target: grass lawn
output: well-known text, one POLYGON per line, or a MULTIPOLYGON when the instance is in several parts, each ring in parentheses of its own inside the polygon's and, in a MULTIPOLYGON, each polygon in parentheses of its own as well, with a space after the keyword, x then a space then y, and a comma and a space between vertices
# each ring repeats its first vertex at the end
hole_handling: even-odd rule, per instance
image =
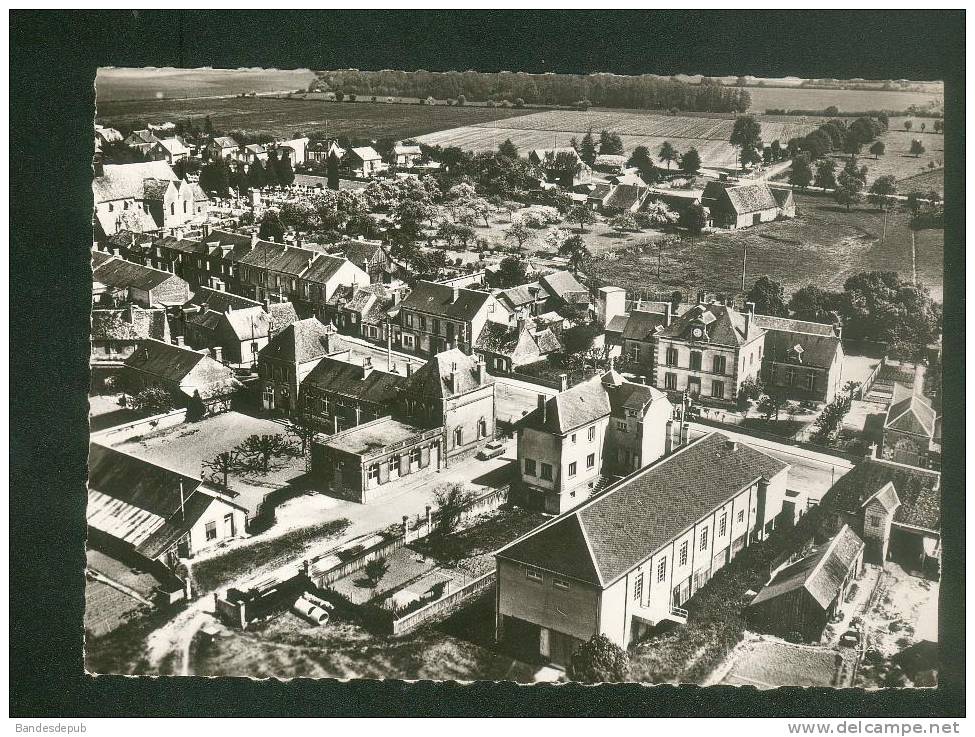
POLYGON ((289 531, 279 536, 234 548, 225 554, 203 559, 191 564, 192 576, 198 596, 215 590, 246 574, 256 574, 263 570, 270 571, 284 564, 297 559, 308 545, 339 537, 345 532, 350 524, 348 520, 340 519, 289 531))
POLYGON ((834 685, 840 656, 836 650, 801 647, 774 640, 767 640, 760 636, 750 635, 738 645, 731 655, 733 662, 731 669, 723 679, 721 684, 734 685, 749 685, 764 689, 786 686, 812 686, 829 687, 834 685))
POLYGON ((335 616, 325 628, 312 627, 291 613, 286 613, 246 632, 230 632, 202 648, 198 640, 194 644, 191 670, 194 674, 211 676, 412 679, 503 680, 532 682, 531 669, 507 656, 447 634, 433 626, 422 627, 406 636, 396 637, 374 635, 357 625, 335 616))
POLYGON ((193 119, 201 128, 204 117, 209 115, 215 129, 226 132, 241 130, 253 133, 262 132, 285 137, 328 129, 329 136, 347 136, 357 139, 408 138, 457 126, 473 124, 521 115, 532 111, 501 108, 431 106, 415 104, 396 104, 361 102, 336 102, 317 100, 259 97, 255 98, 132 100, 99 102, 96 121, 105 126, 126 125, 135 120, 151 121, 193 119))
POLYGON ((787 438, 791 438, 809 423, 799 420, 783 419, 767 421, 763 418, 755 417, 748 417, 740 425, 746 429, 753 429, 781 436, 787 438))
MULTIPOLYGON (((85 637, 85 667, 90 673, 129 675, 145 674, 151 672, 146 650, 146 643, 149 635, 174 617, 181 608, 156 610, 129 621, 105 635, 98 637, 85 637)), ((161 675, 173 674, 173 670, 169 669, 170 661, 165 660, 158 671, 152 669, 154 673, 161 675)))
MULTIPOLYGON (((887 217, 886 239, 882 241, 884 216, 881 211, 866 207, 854 208, 848 212, 826 197, 798 193, 796 197, 798 214, 796 218, 743 229, 683 238, 680 244, 664 251, 661 273, 657 279, 657 255, 619 251, 594 261, 588 271, 601 283, 618 285, 633 292, 650 288, 658 291, 678 289, 691 296, 700 288, 720 294, 738 294, 740 290, 743 254, 747 246, 746 287, 750 288, 758 277, 767 275, 783 284, 787 295, 804 285, 813 284, 828 289, 841 290, 846 279, 859 272, 873 270, 893 270, 909 281, 912 272, 911 234, 907 226, 909 212, 892 210, 887 217)), ((916 233, 918 279, 927 286, 935 300, 942 300, 944 263, 943 258, 944 231, 940 230, 923 230, 916 233)))

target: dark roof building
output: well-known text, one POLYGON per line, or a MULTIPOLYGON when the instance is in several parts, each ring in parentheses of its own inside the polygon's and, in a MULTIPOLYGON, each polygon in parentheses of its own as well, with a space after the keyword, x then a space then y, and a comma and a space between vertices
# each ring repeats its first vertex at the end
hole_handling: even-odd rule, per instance
POLYGON ((260 353, 261 360, 268 359, 300 364, 320 359, 349 349, 349 343, 330 326, 325 325, 315 318, 309 318, 294 322, 273 338, 260 353))

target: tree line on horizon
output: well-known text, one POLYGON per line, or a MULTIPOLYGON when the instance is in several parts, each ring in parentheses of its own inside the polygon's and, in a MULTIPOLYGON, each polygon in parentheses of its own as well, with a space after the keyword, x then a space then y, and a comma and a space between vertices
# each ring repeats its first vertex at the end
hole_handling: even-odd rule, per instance
POLYGON ((388 96, 445 99, 463 98, 469 101, 512 101, 520 99, 526 104, 575 105, 583 101, 601 107, 680 110, 699 112, 745 112, 751 104, 751 94, 743 88, 723 85, 719 80, 707 78, 700 84, 692 84, 673 78, 664 78, 652 75, 628 76, 601 73, 585 75, 567 74, 536 74, 520 72, 463 72, 337 70, 320 72, 314 89, 363 96, 388 96))

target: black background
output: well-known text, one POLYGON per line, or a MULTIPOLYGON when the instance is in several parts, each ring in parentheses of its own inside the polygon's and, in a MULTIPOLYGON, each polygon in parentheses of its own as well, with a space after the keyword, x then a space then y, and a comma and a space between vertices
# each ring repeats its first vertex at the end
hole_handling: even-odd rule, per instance
POLYGON ((865 716, 960 716, 964 708, 964 333, 964 18, 962 11, 465 11, 104 12, 10 11, 10 710, 11 716, 370 716, 865 716), (90 307, 91 169, 95 71, 98 65, 328 68, 649 73, 945 80, 946 94, 945 380, 944 559, 941 593, 942 686, 936 691, 862 692, 787 688, 760 693, 751 688, 523 686, 505 683, 467 685, 423 683, 90 677, 83 674, 82 639, 89 311, 90 307))

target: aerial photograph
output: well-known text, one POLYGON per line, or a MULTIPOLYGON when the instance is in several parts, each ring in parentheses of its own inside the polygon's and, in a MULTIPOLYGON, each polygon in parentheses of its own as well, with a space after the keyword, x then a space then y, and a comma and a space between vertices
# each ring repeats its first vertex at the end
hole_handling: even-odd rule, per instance
POLYGON ((937 687, 939 680, 939 595, 942 565, 942 306, 944 302, 945 86, 940 80, 754 76, 745 56, 731 76, 399 69, 101 67, 95 80, 87 536, 83 659, 90 674, 727 685, 765 690, 788 686, 872 689, 937 687))

